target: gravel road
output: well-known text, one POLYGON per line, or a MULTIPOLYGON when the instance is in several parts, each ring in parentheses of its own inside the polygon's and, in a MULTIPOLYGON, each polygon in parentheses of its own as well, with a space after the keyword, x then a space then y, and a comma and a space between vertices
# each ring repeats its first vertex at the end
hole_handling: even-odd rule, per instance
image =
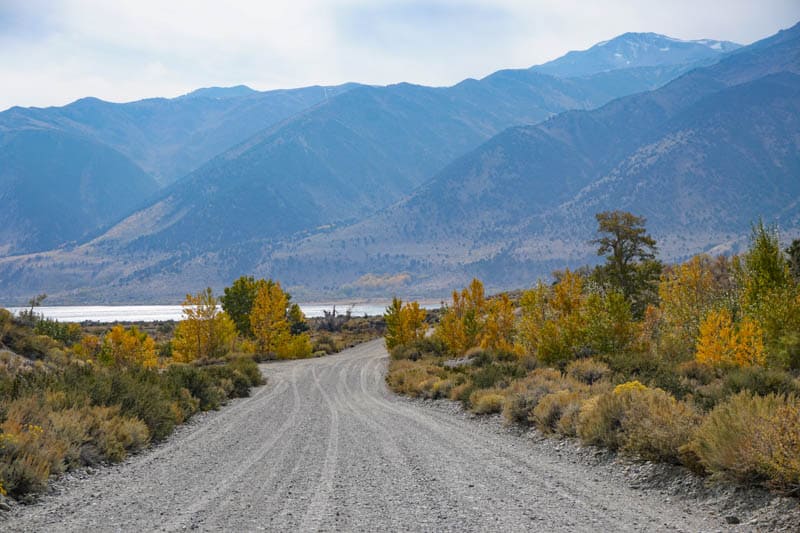
POLYGON ((156 447, 117 465, 57 482, 53 491, 34 505, 17 505, 0 529, 18 531, 168 531, 186 529, 245 531, 522 531, 715 531, 729 528, 721 514, 654 491, 636 489, 607 474, 611 469, 562 456, 554 445, 543 450, 526 437, 437 408, 400 398, 386 390, 384 379, 387 356, 380 339, 325 358, 262 365, 269 384, 217 412, 202 415, 156 447))

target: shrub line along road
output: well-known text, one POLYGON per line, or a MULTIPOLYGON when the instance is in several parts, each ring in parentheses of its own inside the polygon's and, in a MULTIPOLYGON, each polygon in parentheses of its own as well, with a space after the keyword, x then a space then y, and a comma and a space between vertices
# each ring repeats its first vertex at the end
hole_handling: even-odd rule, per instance
POLYGON ((412 530, 493 531, 539 530, 543 531, 714 530, 724 527, 718 518, 697 510, 689 515, 684 504, 615 482, 591 466, 539 451, 526 439, 448 412, 396 397, 387 390, 384 382, 387 354, 380 339, 329 357, 261 365, 269 384, 254 390, 252 397, 237 401, 180 429, 164 443, 117 466, 101 469, 94 475, 57 482, 58 490, 35 505, 17 507, 0 529, 31 531, 148 531, 153 530, 396 531, 412 530))

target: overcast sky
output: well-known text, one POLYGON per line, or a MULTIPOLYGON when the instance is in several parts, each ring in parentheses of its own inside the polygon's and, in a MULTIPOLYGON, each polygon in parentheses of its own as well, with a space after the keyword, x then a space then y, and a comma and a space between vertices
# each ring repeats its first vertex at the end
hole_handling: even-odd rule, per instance
POLYGON ((267 0, 250 2, 227 0, 0 0, 0 110, 15 105, 32 106, 61 105, 87 95, 114 101, 127 101, 154 96, 177 96, 199 87, 245 84, 260 90, 352 81, 381 84, 403 81, 432 85, 449 85, 467 77, 481 77, 500 68, 532 66, 628 31, 651 31, 685 39, 713 38, 746 44, 767 36, 800 20, 800 0, 582 0, 267 0))

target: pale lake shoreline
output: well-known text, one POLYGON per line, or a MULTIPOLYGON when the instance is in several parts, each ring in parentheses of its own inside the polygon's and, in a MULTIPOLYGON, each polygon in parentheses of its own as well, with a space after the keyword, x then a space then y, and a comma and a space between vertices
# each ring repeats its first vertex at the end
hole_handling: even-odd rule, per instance
MULTIPOLYGON (((80 306, 40 306, 33 309, 36 313, 46 318, 66 322, 98 322, 102 323, 123 322, 134 322, 177 321, 182 319, 182 305, 102 305, 92 306, 82 305, 80 306)), ((332 312, 335 306, 337 314, 343 314, 349 311, 352 316, 373 316, 382 315, 387 307, 391 302, 387 300, 382 302, 351 302, 303 303, 299 304, 305 315, 309 318, 322 317, 325 311, 332 312)), ((437 309, 442 306, 441 301, 430 300, 419 303, 424 309, 437 309)), ((10 306, 5 308, 15 314, 30 308, 22 306, 10 306)))

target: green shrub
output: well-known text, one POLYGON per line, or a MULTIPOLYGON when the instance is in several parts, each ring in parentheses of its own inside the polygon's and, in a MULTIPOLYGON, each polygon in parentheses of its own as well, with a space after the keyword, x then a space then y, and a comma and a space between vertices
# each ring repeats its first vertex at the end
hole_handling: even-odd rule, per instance
POLYGON ((312 348, 313 352, 322 352, 325 354, 331 354, 336 353, 342 350, 343 346, 339 343, 328 333, 323 332, 319 334, 312 344, 312 348))
POLYGON ((497 387, 507 387, 513 380, 526 376, 526 370, 515 363, 491 363, 476 369, 471 372, 471 379, 477 388, 483 389, 497 387))
POLYGON ((769 394, 787 395, 791 394, 800 395, 800 390, 789 373, 775 369, 767 369, 759 367, 742 367, 730 371, 725 378, 724 390, 725 396, 733 395, 746 390, 756 395, 765 396, 769 394))
POLYGON ((15 433, 4 431, 0 436, 0 479, 4 488, 10 496, 17 498, 31 493, 43 491, 46 487, 48 479, 51 473, 54 460, 40 444, 41 437, 36 428, 27 428, 15 433))
POLYGON ((163 375, 172 383, 173 396, 182 388, 188 390, 191 395, 199 400, 199 408, 204 411, 208 410, 217 409, 226 398, 220 391, 214 379, 220 377, 215 375, 212 371, 189 364, 177 363, 169 366, 163 375))
POLYGON ((259 386, 264 384, 265 380, 257 364, 252 357, 244 356, 238 356, 230 359, 228 364, 232 369, 237 371, 246 377, 251 387, 259 386))
POLYGON ((437 336, 432 336, 416 340, 406 344, 396 346, 391 351, 391 357, 398 360, 407 359, 414 361, 424 358, 437 358, 444 357, 447 351, 443 342, 437 336))
POLYGON ((477 389, 475 385, 471 381, 467 380, 454 385, 449 392, 449 397, 451 400, 458 401, 465 405, 469 405, 470 398, 477 389))
POLYGON ((215 384, 215 387, 224 390, 224 395, 223 399, 218 406, 223 402, 225 398, 238 398, 250 396, 250 381, 248 377, 242 373, 228 365, 223 366, 210 366, 202 369, 203 372, 209 375, 211 382, 215 384))

